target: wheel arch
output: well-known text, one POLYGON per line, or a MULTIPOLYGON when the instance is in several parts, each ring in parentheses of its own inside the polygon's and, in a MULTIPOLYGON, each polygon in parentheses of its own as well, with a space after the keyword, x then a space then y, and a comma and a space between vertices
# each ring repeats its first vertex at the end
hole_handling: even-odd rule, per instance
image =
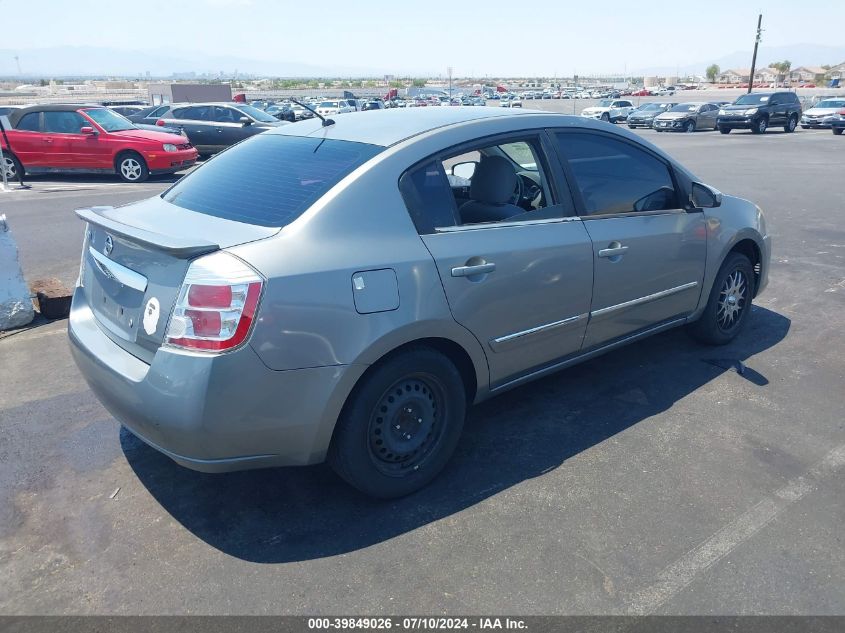
POLYGON ((738 240, 723 257, 721 262, 732 253, 739 253, 746 256, 751 262, 755 277, 755 292, 754 296, 756 296, 758 291, 760 278, 762 273, 762 251, 760 246, 755 240, 750 237, 745 237, 738 240))
POLYGON ((116 151, 114 155, 113 161, 113 165, 116 172, 118 171, 119 167, 119 162, 122 157, 128 154, 133 154, 139 157, 149 169, 146 159, 141 152, 134 148, 129 147, 125 147, 116 151))

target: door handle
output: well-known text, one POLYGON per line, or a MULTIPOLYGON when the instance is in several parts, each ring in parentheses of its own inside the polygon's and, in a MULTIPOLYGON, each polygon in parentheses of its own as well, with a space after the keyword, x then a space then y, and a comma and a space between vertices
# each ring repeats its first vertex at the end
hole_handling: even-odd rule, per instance
POLYGON ((488 262, 483 264, 471 265, 466 265, 452 268, 451 273, 452 277, 465 277, 490 273, 494 272, 496 268, 496 263, 488 262))
POLYGON ((602 249, 598 251, 598 256, 604 258, 611 258, 623 255, 628 249, 628 246, 624 246, 617 242, 613 242, 607 247, 609 248, 602 249))

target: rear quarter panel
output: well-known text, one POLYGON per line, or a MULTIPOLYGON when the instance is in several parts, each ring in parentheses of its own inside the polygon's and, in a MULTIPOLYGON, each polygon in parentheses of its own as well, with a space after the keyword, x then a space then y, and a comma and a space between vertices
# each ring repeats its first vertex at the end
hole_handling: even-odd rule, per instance
POLYGON ((255 329, 250 342, 262 361, 274 371, 333 365, 370 365, 403 344, 424 338, 443 338, 459 344, 471 358, 480 390, 486 390, 489 379, 486 358, 477 340, 452 318, 434 261, 417 233, 398 190, 398 179, 410 163, 383 155, 376 165, 359 169, 345 179, 303 215, 272 238, 236 247, 230 250, 252 264, 268 279, 255 329), (352 279, 356 272, 393 269, 398 283, 399 308, 361 315, 355 308, 352 279))

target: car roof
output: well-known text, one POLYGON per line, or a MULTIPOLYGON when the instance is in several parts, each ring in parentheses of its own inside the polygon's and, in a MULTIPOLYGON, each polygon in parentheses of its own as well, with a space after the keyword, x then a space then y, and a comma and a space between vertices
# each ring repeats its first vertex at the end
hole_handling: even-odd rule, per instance
POLYGON ((386 146, 394 145, 407 139, 440 128, 464 124, 483 119, 509 117, 514 118, 541 115, 548 117, 560 117, 569 119, 574 117, 544 111, 527 109, 519 112, 495 107, 453 108, 454 107, 440 107, 403 109, 390 109, 338 115, 334 118, 335 124, 324 127, 318 118, 310 119, 271 130, 265 133, 304 136, 320 134, 326 138, 386 146))
POLYGON ((106 109, 106 106, 92 103, 80 103, 76 104, 38 104, 21 107, 9 113, 8 117, 11 124, 16 127, 19 120, 27 114, 31 112, 52 112, 56 111, 63 112, 74 112, 84 108, 89 109, 97 108, 106 109))

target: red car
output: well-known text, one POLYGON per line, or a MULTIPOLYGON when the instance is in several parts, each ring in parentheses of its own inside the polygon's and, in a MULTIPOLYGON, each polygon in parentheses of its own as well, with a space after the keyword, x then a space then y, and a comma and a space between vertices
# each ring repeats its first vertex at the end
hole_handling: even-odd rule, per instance
POLYGON ((647 89, 642 89, 631 93, 631 96, 651 96, 651 91, 647 89))
POLYGON ((127 182, 143 182, 152 174, 172 173, 190 166, 197 160, 198 152, 185 137, 169 133, 140 129, 123 117, 104 107, 77 105, 36 105, 14 110, 8 116, 11 127, 1 139, 6 169, 8 177, 17 177, 17 169, 29 174, 64 172, 115 173, 127 182))

